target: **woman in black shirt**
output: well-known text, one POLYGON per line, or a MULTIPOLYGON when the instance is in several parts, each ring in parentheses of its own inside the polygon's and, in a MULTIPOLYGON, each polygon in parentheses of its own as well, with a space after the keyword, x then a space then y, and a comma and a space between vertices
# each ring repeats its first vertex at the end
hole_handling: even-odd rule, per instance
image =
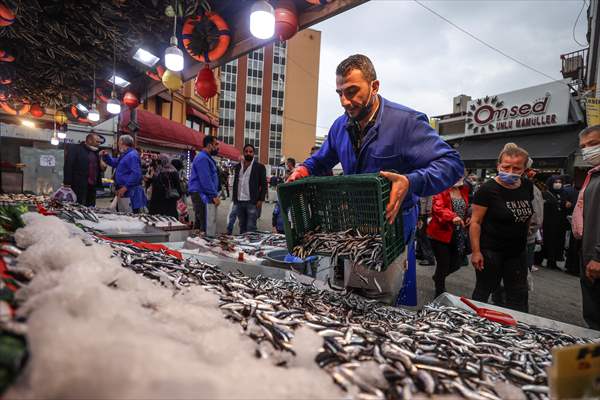
POLYGON ((156 169, 153 175, 149 180, 152 186, 152 196, 148 205, 149 213, 170 216, 178 218, 177 203, 178 199, 183 195, 179 178, 179 174, 166 155, 162 154, 159 157, 156 169))
POLYGON ((513 143, 507 143, 498 158, 498 177, 483 183, 474 196, 470 229, 472 252, 471 262, 476 270, 476 284, 472 297, 476 301, 487 302, 490 294, 496 290, 503 280, 506 296, 506 306, 524 312, 528 312, 528 298, 526 248, 529 222, 533 212, 533 186, 531 182, 521 177, 525 170, 528 157, 528 153, 513 143))

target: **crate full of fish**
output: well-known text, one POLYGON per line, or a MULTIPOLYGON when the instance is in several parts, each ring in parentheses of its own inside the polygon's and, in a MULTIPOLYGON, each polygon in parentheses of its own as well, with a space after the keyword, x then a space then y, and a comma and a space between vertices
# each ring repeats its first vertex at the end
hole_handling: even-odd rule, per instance
POLYGON ((336 264, 338 258, 345 258, 372 270, 383 271, 404 251, 403 227, 401 215, 390 225, 385 218, 385 208, 389 200, 392 183, 377 174, 361 174, 357 175, 326 177, 311 177, 278 186, 278 195, 284 217, 284 222, 287 246, 289 251, 296 256, 304 258, 312 254, 329 255, 336 264))

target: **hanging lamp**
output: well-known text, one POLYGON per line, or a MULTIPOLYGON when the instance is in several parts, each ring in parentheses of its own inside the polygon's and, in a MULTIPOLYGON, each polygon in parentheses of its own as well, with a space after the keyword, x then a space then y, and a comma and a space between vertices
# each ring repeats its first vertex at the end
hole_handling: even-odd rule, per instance
POLYGON ((183 54, 182 50, 178 48, 178 43, 176 35, 176 31, 177 13, 175 13, 174 18, 174 23, 173 34, 170 40, 170 46, 166 49, 164 58, 166 68, 172 71, 178 72, 183 70, 184 66, 184 61, 183 54))
POLYGON ((100 117, 100 115, 96 107, 96 89, 95 85, 96 79, 95 73, 95 69, 94 67, 93 76, 93 98, 91 106, 91 108, 88 113, 87 117, 89 121, 95 122, 99 121, 100 117))
MULTIPOLYGON (((112 85, 111 99, 107 103, 106 108, 109 113, 114 114, 119 114, 121 110, 121 106, 120 101, 116 98, 116 94, 115 83, 116 79, 112 79, 112 85)), ((113 42, 113 77, 117 76, 116 75, 116 42, 113 42)))
POLYGON ((275 32, 275 15, 273 6, 268 2, 264 0, 258 0, 251 6, 250 23, 250 31, 253 36, 259 39, 267 39, 272 37, 275 32))

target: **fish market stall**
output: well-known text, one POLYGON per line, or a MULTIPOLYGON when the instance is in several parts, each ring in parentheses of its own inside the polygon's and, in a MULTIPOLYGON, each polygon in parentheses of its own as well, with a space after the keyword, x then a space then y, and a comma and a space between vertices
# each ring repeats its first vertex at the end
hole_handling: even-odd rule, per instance
POLYGON ((431 303, 415 314, 351 294, 329 290, 315 280, 282 270, 283 278, 272 278, 259 273, 255 276, 174 253, 167 254, 90 236, 73 235, 67 223, 55 217, 29 213, 24 216, 27 226, 14 233, 15 242, 9 250, 16 256, 14 266, 30 273, 18 294, 17 322, 3 327, 25 334, 30 355, 26 368, 7 392, 8 397, 82 397, 94 386, 97 397, 146 397, 184 396, 202 393, 209 397, 280 398, 316 397, 321 398, 405 398, 416 395, 449 394, 466 398, 546 398, 549 392, 546 368, 551 365, 551 348, 589 340, 521 322, 513 328, 490 322, 460 308, 431 303))

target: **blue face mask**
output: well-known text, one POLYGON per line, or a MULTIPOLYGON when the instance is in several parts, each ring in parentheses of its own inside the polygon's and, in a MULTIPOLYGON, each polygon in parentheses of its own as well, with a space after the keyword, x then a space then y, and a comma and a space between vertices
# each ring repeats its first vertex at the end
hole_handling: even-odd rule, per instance
POLYGON ((521 175, 517 174, 509 173, 501 171, 498 172, 498 177, 501 181, 507 185, 511 186, 514 185, 520 181, 521 177, 521 175))

